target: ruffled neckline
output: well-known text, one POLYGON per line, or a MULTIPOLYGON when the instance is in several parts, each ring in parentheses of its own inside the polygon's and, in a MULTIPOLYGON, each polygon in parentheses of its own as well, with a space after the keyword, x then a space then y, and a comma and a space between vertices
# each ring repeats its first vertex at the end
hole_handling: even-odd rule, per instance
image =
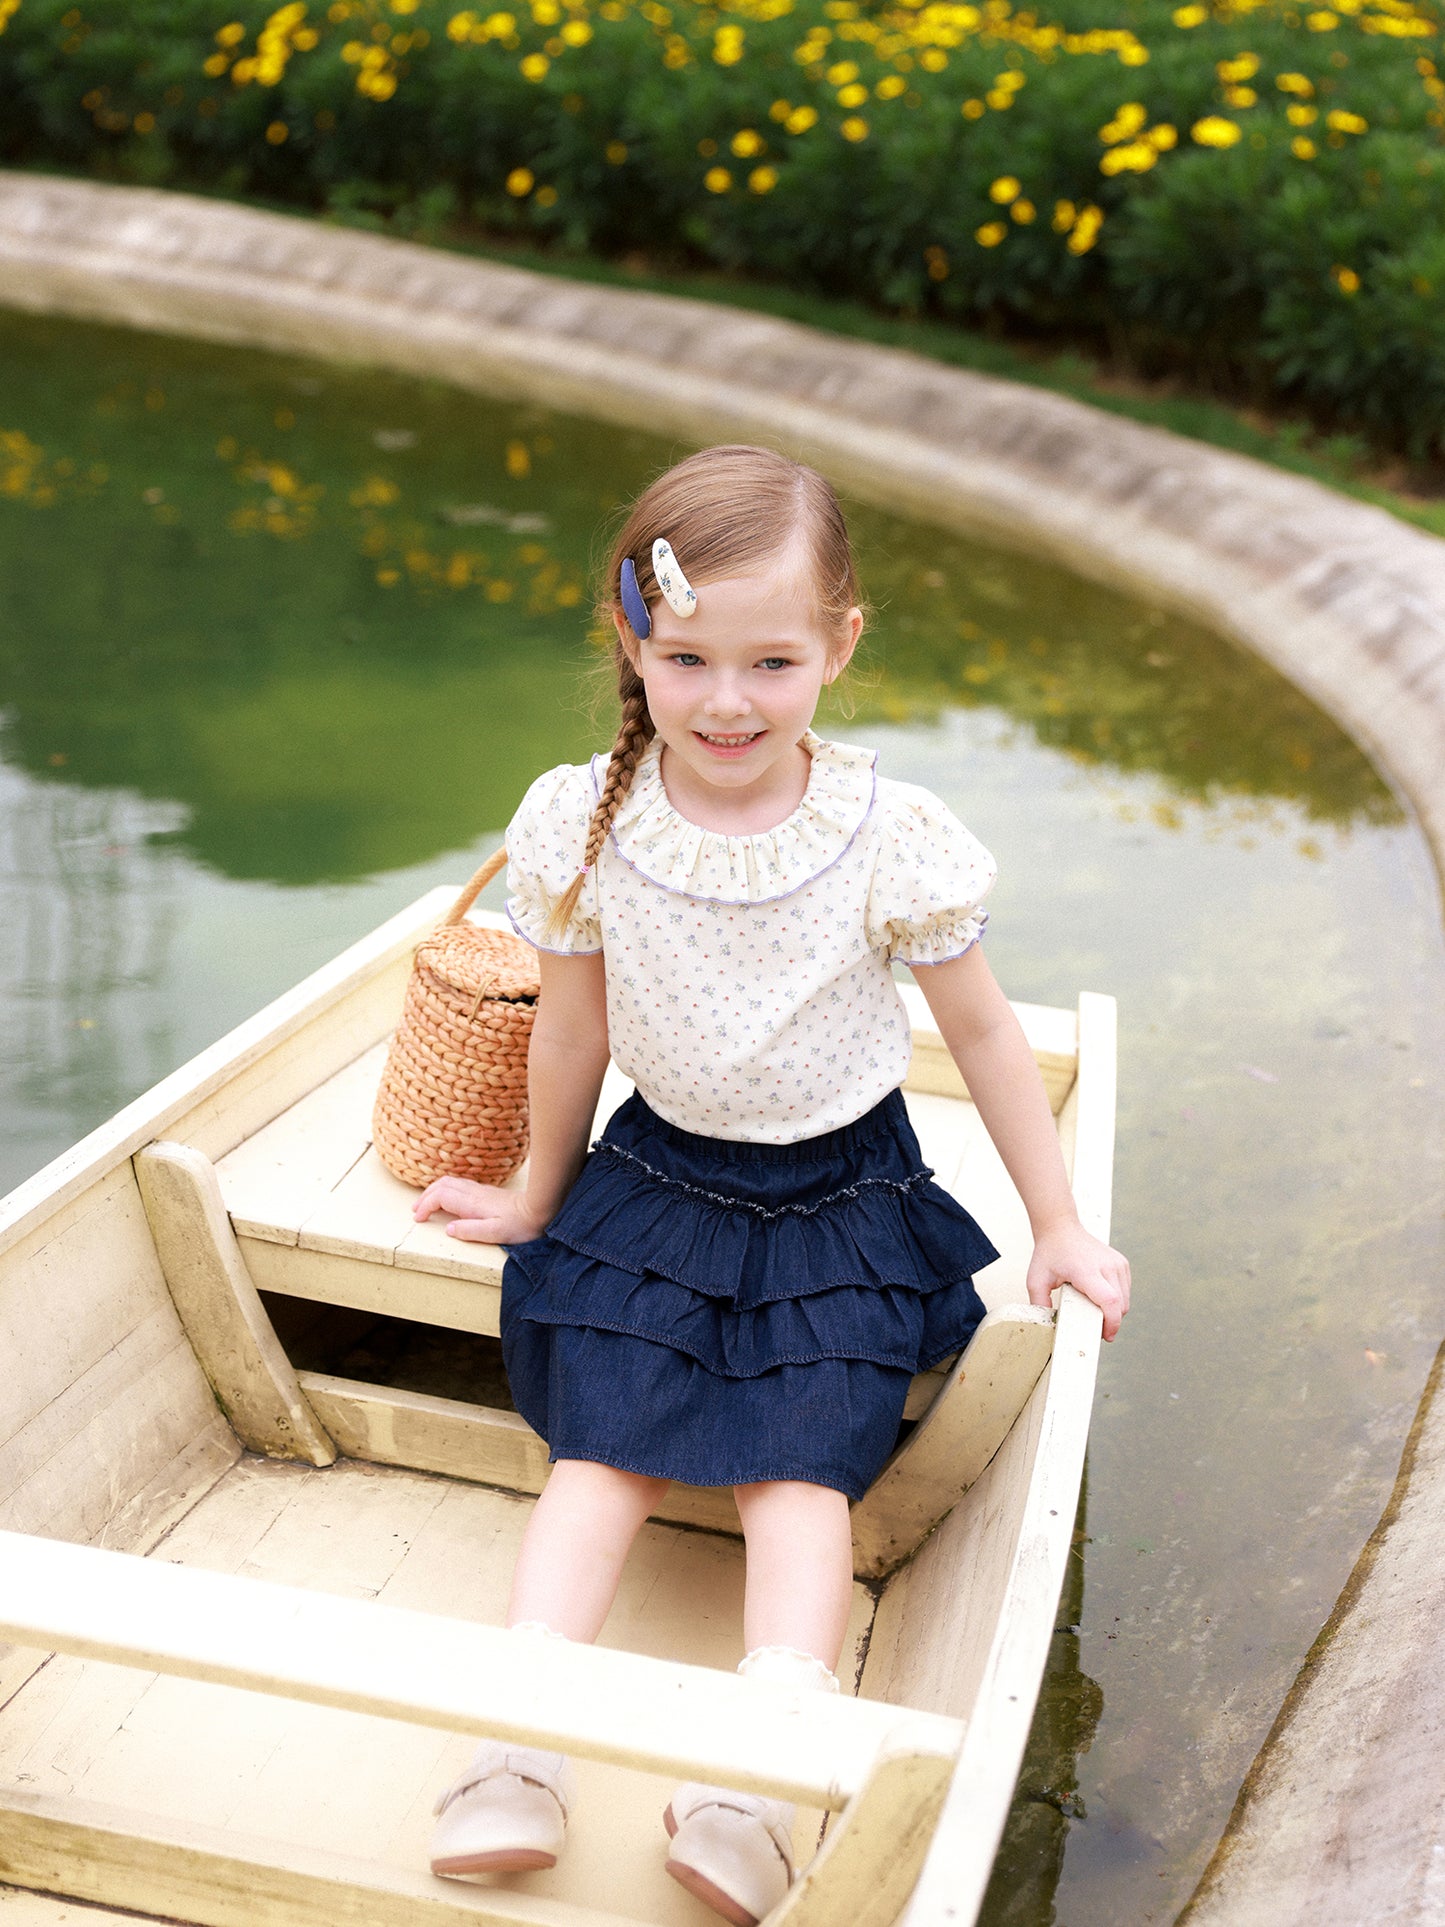
MULTIPOLYGON (((850 846, 870 812, 876 790, 875 751, 822 739, 809 730, 801 740, 812 758, 807 787, 798 807, 780 824, 766 831, 740 836, 702 828, 683 817, 668 799, 661 775, 661 746, 655 739, 642 758, 611 830, 612 846, 634 870, 665 889, 696 899, 732 904, 763 904, 788 895, 836 863, 850 846)), ((605 778, 606 758, 597 758, 593 767, 594 786, 605 778)))

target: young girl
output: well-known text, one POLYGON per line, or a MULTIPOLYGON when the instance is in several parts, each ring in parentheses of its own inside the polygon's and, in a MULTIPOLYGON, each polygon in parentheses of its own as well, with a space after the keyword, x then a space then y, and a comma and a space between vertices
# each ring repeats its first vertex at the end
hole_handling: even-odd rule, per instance
MULTIPOLYGON (((1032 1052, 981 954, 993 860, 934 795, 876 775, 873 752, 817 738, 810 726, 821 690, 844 670, 864 625, 853 561, 838 500, 818 473, 761 448, 712 447, 679 464, 644 491, 614 544, 600 605, 614 627, 622 722, 609 758, 552 770, 533 783, 507 833, 511 922, 540 952, 542 992, 528 1059, 533 1149, 523 1192, 443 1178, 425 1190, 415 1216, 450 1213, 453 1235, 507 1245, 500 1326, 516 1408, 548 1443, 555 1468, 530 1518, 514 1578, 508 1624, 533 1636, 593 1641, 610 1607, 629 1545, 672 1479, 734 1488, 747 1550, 743 1673, 833 1691, 853 1585, 848 1500, 861 1497, 895 1444, 911 1378, 963 1347, 984 1312, 971 1276, 998 1255, 970 1215, 929 1179, 899 1089, 910 1059, 909 1025, 891 973, 895 959, 912 968, 1032 1220, 1029 1299, 1042 1306, 1066 1279, 1101 1305, 1108 1339, 1128 1307, 1128 1263, 1079 1225, 1032 1052), (586 1139, 609 1054, 636 1086, 588 1155, 586 1139)), ((569 1794, 562 1756, 488 1743, 440 1803, 433 1870, 461 1874, 551 1865, 562 1844, 569 1794)), ((687 1785, 668 1806, 669 1871, 731 1922, 752 1924, 781 1899, 793 1875, 787 1806, 719 1788, 687 1785)))

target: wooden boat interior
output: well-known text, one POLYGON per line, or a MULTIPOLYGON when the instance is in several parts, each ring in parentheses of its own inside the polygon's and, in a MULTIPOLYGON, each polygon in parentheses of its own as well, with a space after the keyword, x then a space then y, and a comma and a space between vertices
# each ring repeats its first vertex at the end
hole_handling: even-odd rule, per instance
MULTIPOLYGON (((547 1469, 545 1446, 501 1399, 404 1388, 306 1367, 306 1346, 326 1319, 389 1319, 495 1341, 503 1254, 412 1223, 414 1192, 387 1173, 370 1145, 370 1106, 416 944, 453 899, 435 890, 145 1095, 0 1205, 0 1694, 0 1899, 18 1926, 125 1915, 198 1923, 535 1923, 537 1927, 706 1927, 717 1918, 664 1875, 660 1814, 678 1776, 796 1799, 800 1864, 824 1845, 769 1927, 972 1921, 980 1903, 1027 1734, 1073 1527, 1099 1336, 1098 1312, 1067 1288, 1054 1315, 1026 1304, 1027 1218, 916 988, 903 989, 915 1032, 908 1109, 938 1180, 968 1204, 1005 1255, 978 1280, 990 1314, 963 1358, 914 1382, 904 1440, 854 1515, 856 1579, 840 1697, 787 1693, 739 1679, 743 1548, 730 1493, 675 1487, 641 1535, 599 1648, 530 1641, 500 1631, 513 1553, 547 1469), (440 1882, 425 1871, 432 1802, 483 1732, 569 1752, 581 1788, 567 1852, 555 1869, 500 1881, 440 1882)), ((1113 1001, 1085 994, 1077 1011, 1017 1006, 1045 1080, 1084 1222, 1107 1234, 1114 1103, 1113 1001)), ((610 1071, 603 1115, 628 1087, 610 1071)))

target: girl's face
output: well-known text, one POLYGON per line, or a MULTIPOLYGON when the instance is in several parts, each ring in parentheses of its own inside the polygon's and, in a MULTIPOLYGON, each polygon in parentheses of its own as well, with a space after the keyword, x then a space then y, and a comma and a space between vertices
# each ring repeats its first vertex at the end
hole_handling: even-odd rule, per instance
POLYGON ((800 739, 811 723, 822 687, 840 674, 853 653, 863 622, 859 609, 849 610, 844 637, 830 636, 820 628, 805 564, 785 554, 753 574, 698 585, 698 604, 691 618, 680 618, 661 599, 651 607, 652 633, 640 643, 620 620, 618 634, 646 688, 648 707, 658 738, 689 775, 711 787, 734 793, 766 794, 796 778, 800 739))

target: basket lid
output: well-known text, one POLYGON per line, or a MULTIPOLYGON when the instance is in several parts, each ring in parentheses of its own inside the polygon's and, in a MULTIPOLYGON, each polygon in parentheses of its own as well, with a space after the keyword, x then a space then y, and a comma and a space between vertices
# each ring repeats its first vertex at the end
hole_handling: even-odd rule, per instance
POLYGON ((437 928, 417 947, 416 958, 450 986, 468 995, 484 995, 510 1001, 535 1000, 540 992, 540 980, 536 952, 531 945, 512 934, 462 922, 437 928))

